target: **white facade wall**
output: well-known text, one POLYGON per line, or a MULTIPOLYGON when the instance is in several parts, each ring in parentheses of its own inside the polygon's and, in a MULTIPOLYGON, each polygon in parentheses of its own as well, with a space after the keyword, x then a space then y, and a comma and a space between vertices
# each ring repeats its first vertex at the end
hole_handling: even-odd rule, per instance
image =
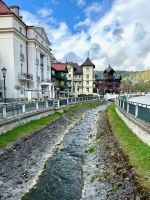
POLYGON ((0 28, 9 28, 13 27, 13 18, 9 16, 2 16, 1 14, 0 21, 0 28))
MULTIPOLYGON (((27 90, 32 91, 32 98, 41 98, 41 91, 38 92, 38 96, 36 90, 41 90, 43 89, 47 91, 50 90, 50 91, 54 89, 51 83, 51 68, 49 46, 49 41, 44 39, 47 37, 42 38, 39 34, 40 30, 45 34, 42 28, 37 32, 35 27, 27 27, 27 39, 26 36, 26 26, 18 19, 14 15, 10 14, 5 16, 0 16, 0 29, 1 27, 0 34, 0 66, 1 70, 4 66, 7 70, 6 77, 6 98, 27 98, 29 93, 24 91, 27 90), (15 84, 23 85, 23 90, 18 91, 14 89, 15 84), (38 70, 38 76, 44 77, 44 81, 37 81, 37 68, 38 70), (32 75, 34 79, 28 79, 24 77, 30 77, 26 75, 32 75), (36 58, 40 59, 39 60, 39 65, 37 65, 36 58), (43 63, 43 67, 39 66, 42 61, 43 63), (39 43, 36 40, 36 36, 37 36, 39 43), (1 30, 4 28, 6 30, 1 30), (43 74, 41 73, 43 69, 43 74), (23 55, 23 59, 21 59, 23 55)), ((49 92, 48 98, 53 98, 53 92, 49 92)), ((0 80, 4 80, 3 79, 2 73, 0 69, 0 80)), ((0 92, 4 93, 3 92, 3 88, 0 92)), ((45 93, 43 91, 43 96, 45 93)))

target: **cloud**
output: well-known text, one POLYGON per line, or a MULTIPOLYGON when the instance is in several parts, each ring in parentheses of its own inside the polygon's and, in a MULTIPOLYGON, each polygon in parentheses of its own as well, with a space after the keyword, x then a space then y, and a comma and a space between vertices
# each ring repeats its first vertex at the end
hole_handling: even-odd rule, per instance
MULTIPOLYGON (((150 60, 150 50, 149 46, 150 36, 149 12, 150 2, 149 0, 138 0, 134 1, 128 0, 114 0, 108 8, 109 0, 103 0, 104 3, 100 3, 95 1, 89 5, 83 4, 85 6, 79 14, 81 20, 74 24, 74 32, 69 26, 70 24, 65 21, 61 22, 53 17, 53 12, 48 17, 40 16, 37 13, 30 13, 27 11, 22 11, 23 21, 29 25, 41 26, 41 23, 46 32, 51 43, 51 47, 56 58, 61 61, 66 61, 66 55, 68 60, 76 62, 76 59, 80 65, 83 63, 87 57, 87 52, 90 51, 90 59, 95 65, 97 70, 104 70, 110 62, 111 66, 116 70, 124 70, 133 69, 142 71, 143 70, 150 69, 149 58, 150 60), (141 13, 141 7, 145 11, 141 13)), ((76 4, 78 0, 72 0, 72 3, 76 4)), ((80 4, 82 1, 78 1, 80 4)))
POLYGON ((59 3, 59 1, 55 0, 51 0, 51 3, 55 5, 58 5, 59 3))
POLYGON ((84 9, 84 12, 87 17, 94 13, 95 14, 100 12, 102 8, 101 4, 97 2, 93 2, 91 5, 84 9))
POLYGON ((135 23, 134 37, 134 41, 136 42, 140 41, 144 39, 146 35, 147 34, 146 29, 142 23, 138 22, 135 23))
POLYGON ((85 0, 77 0, 77 5, 80 7, 82 7, 86 5, 85 0))
POLYGON ((50 16, 52 14, 52 10, 50 9, 44 8, 40 8, 42 9, 39 9, 37 13, 40 17, 44 18, 50 16))

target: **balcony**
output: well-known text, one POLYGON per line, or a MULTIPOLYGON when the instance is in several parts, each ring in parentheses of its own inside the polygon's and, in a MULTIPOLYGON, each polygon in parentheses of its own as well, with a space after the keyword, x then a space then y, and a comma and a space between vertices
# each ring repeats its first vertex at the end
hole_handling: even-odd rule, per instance
POLYGON ((18 78, 19 80, 23 80, 28 81, 33 80, 33 74, 29 74, 25 72, 21 73, 18 73, 18 78))
POLYGON ((106 82, 106 85, 113 85, 113 82, 106 82))
POLYGON ((40 59, 36 58, 36 65, 39 65, 39 60, 40 59))
POLYGON ((36 81, 39 82, 40 82, 40 76, 36 76, 36 81))
POLYGON ((74 77, 74 81, 82 81, 82 78, 76 77, 74 77))
POLYGON ((23 53, 20 53, 20 61, 24 61, 25 59, 25 57, 23 53))
POLYGON ((51 82, 50 78, 48 77, 43 77, 42 75, 41 80, 41 82, 51 82))

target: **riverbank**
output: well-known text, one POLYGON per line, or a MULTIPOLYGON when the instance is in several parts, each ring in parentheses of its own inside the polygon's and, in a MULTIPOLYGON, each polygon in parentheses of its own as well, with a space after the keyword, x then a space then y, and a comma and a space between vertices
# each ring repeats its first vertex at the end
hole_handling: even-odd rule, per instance
POLYGON ((82 200, 106 200, 104 199, 113 200, 135 199, 138 200, 146 200, 150 199, 150 190, 146 189, 140 185, 140 181, 141 177, 135 172, 134 166, 130 164, 129 157, 123 151, 120 147, 121 144, 119 142, 116 138, 110 127, 108 119, 107 110, 98 115, 95 122, 91 128, 89 135, 89 143, 84 155, 83 160, 83 178, 84 182, 82 194, 82 200))
POLYGON ((52 155, 52 151, 56 145, 58 145, 66 134, 84 117, 86 113, 90 112, 93 109, 100 105, 104 104, 103 102, 99 102, 96 104, 92 104, 88 106, 78 110, 73 111, 64 115, 47 125, 36 131, 32 134, 24 137, 22 139, 18 139, 18 141, 12 143, 5 148, 0 151, 0 165, 1 169, 0 176, 0 189, 1 187, 0 196, 0 200, 19 200, 28 190, 34 186, 39 176, 43 170, 45 161, 52 155))

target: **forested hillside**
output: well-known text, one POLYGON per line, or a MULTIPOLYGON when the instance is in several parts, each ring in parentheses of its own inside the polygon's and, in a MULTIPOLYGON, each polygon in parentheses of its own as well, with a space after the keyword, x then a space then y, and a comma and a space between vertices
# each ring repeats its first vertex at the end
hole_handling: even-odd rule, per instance
POLYGON ((127 92, 128 89, 128 92, 143 92, 148 93, 146 92, 150 91, 150 70, 146 70, 148 71, 138 72, 134 72, 136 73, 130 72, 128 76, 125 76, 122 78, 121 85, 120 89, 124 92, 127 92))

